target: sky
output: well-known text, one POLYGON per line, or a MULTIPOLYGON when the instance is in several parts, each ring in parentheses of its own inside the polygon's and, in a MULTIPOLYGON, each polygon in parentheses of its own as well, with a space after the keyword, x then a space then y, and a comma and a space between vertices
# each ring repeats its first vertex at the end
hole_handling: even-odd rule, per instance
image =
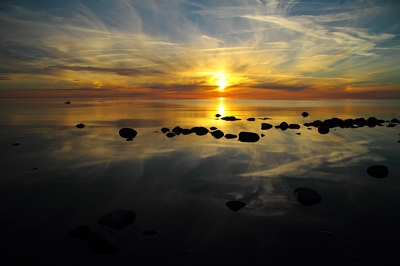
POLYGON ((400 99, 400 2, 396 0, 316 0, 312 1, 248 0, 115 0, 83 0, 79 1, 41 0, 1 0, 0 8, 0 98, 28 97, 129 97, 141 99, 185 98, 281 99, 400 99))

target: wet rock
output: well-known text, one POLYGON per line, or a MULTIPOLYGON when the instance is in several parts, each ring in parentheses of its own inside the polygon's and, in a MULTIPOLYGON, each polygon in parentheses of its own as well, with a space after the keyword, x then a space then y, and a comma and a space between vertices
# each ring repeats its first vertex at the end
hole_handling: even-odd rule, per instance
POLYGON ((321 202, 322 198, 320 194, 316 191, 313 190, 309 188, 298 188, 293 191, 298 193, 298 202, 301 204, 306 206, 318 204, 321 202))
POLYGON ((102 225, 104 225, 115 229, 119 229, 120 230, 134 222, 136 217, 135 212, 131 210, 119 210, 110 213, 99 218, 97 222, 102 225))
POLYGON ((85 127, 85 125, 81 123, 77 124, 76 127, 80 129, 85 127))
POLYGON ((21 144, 19 143, 14 143, 11 145, 15 146, 19 146, 21 144))
POLYGON ((250 121, 255 121, 255 118, 248 118, 245 120, 250 121))
POLYGON ((227 139, 232 139, 237 138, 237 135, 231 134, 226 134, 225 137, 227 139))
POLYGON ((388 174, 388 167, 387 167, 383 165, 372 165, 374 166, 370 166, 367 170, 367 173, 371 176, 377 178, 383 178, 387 176, 388 174))
POLYGON ((217 127, 210 127, 210 130, 217 130, 217 127))
POLYGON ((172 131, 174 133, 177 135, 180 135, 181 134, 183 129, 179 126, 177 126, 173 128, 172 131))
POLYGON ((164 134, 170 131, 170 129, 165 127, 164 126, 161 130, 164 134))
POLYGON ((246 203, 239 201, 230 201, 226 203, 226 206, 230 209, 235 212, 243 208, 243 207, 247 205, 246 203))
POLYGON ((227 117, 223 117, 220 119, 227 121, 237 121, 242 119, 239 119, 234 116, 225 116, 227 117))
POLYGON ((165 135, 169 138, 175 137, 175 134, 171 132, 169 132, 165 135))
POLYGON ((94 229, 91 229, 88 233, 87 238, 89 246, 91 249, 98 253, 115 253, 118 249, 118 247, 116 242, 114 238, 111 234, 110 232, 98 228, 94 229))
POLYGON ((268 123, 261 123, 261 130, 267 130, 272 128, 274 126, 268 123))
POLYGON ((222 116, 219 114, 214 115, 218 118, 222 116))
POLYGON ((205 135, 210 131, 207 128, 203 127, 194 127, 191 129, 196 135, 201 136, 205 135))
POLYGON ((308 117, 309 115, 309 113, 307 112, 302 112, 301 116, 302 114, 302 117, 308 117))
POLYGON ((160 234, 160 231, 154 230, 146 230, 142 232, 143 235, 148 236, 160 234))
POLYGON ((89 226, 87 225, 82 225, 77 227, 76 227, 70 230, 67 234, 78 239, 86 239, 90 230, 89 226))
POLYGON ((130 138, 132 139, 136 137, 137 133, 134 129, 130 128, 121 128, 119 131, 119 135, 124 138, 130 138))
POLYGON ((193 133, 194 132, 190 129, 183 129, 182 132, 183 135, 188 135, 193 133))
POLYGON ((214 138, 219 139, 223 137, 224 135, 224 133, 220 130, 215 130, 217 131, 213 131, 210 133, 214 138))
POLYGON ((239 141, 244 142, 257 142, 260 138, 260 137, 257 133, 249 132, 240 132, 239 135, 239 141))
POLYGON ((289 124, 288 127, 290 129, 300 129, 300 125, 296 124, 289 124))
POLYGON ((321 134, 328 134, 329 132, 329 127, 325 126, 321 125, 323 126, 318 127, 318 132, 321 134))

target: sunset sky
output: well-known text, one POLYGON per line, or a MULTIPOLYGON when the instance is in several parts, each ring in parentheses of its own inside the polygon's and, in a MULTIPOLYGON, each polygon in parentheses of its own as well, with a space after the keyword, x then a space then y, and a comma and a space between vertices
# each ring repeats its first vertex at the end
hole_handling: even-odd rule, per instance
POLYGON ((84 1, 38 0, 32 1, 2 0, 0 4, 0 98, 15 97, 105 97, 162 98, 209 98, 222 97, 244 99, 303 99, 326 98, 400 98, 400 2, 396 0, 320 0, 316 1, 238 0, 156 0, 84 1))

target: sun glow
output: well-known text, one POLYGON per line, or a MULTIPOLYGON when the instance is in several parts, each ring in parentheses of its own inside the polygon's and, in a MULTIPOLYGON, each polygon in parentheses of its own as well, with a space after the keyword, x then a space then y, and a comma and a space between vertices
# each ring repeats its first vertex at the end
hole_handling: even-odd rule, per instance
POLYGON ((225 89, 226 88, 228 84, 226 80, 226 76, 223 74, 219 74, 218 80, 217 83, 218 87, 219 85, 219 90, 221 91, 225 89))

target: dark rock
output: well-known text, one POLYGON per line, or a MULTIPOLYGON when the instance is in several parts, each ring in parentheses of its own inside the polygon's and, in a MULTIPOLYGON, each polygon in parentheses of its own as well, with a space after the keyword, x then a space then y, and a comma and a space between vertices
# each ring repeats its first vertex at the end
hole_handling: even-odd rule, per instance
POLYGON ((214 115, 218 118, 219 117, 221 117, 221 115, 219 114, 214 115))
POLYGON ((307 112, 302 112, 301 116, 302 115, 304 117, 308 117, 309 115, 309 113, 307 112))
POLYGON ((395 124, 391 123, 386 126, 388 127, 395 127, 397 125, 395 124))
POLYGON ((196 135, 201 136, 205 135, 210 131, 207 128, 203 127, 194 127, 191 129, 196 135))
POLYGON ((396 118, 392 118, 390 122, 395 123, 399 123, 399 120, 396 118))
POLYGON ((210 127, 210 130, 217 130, 217 127, 210 127))
POLYGON ((100 224, 107 226, 112 228, 121 230, 122 229, 128 225, 132 224, 135 220, 136 216, 134 211, 130 210, 119 210, 110 213, 99 218, 97 222, 100 224))
POLYGON ((250 121, 255 121, 255 118, 248 118, 245 120, 250 121))
POLYGON ((183 129, 182 132, 183 135, 188 135, 193 133, 194 132, 190 129, 183 129))
POLYGON ((73 237, 80 239, 86 239, 90 230, 89 226, 87 225, 83 225, 76 227, 70 230, 67 234, 73 237))
POLYGON ((39 169, 35 167, 35 168, 28 169, 31 171, 39 169))
POLYGON ((223 137, 224 135, 224 134, 221 130, 217 130, 215 131, 214 131, 210 133, 214 138, 219 139, 223 137))
POLYGON ((261 133, 261 137, 264 137, 266 135, 262 134, 261 133))
POLYGON ((234 116, 225 116, 227 117, 223 117, 220 119, 227 121, 237 121, 242 119, 239 119, 234 116))
POLYGON ((85 125, 81 123, 79 124, 77 124, 76 127, 80 129, 85 127, 85 125))
POLYGON ((261 130, 267 130, 272 128, 274 126, 268 123, 261 123, 261 130))
POLYGON ((161 234, 160 233, 160 232, 155 230, 146 230, 141 233, 146 236, 161 234))
POLYGON ((281 122, 281 125, 280 123, 279 128, 283 131, 284 131, 288 128, 288 124, 285 122, 281 122))
POLYGON ((126 141, 132 141, 134 139, 132 138, 127 138, 126 141))
POLYGON ((248 204, 245 203, 240 201, 230 201, 226 203, 226 206, 231 209, 231 210, 235 212, 241 209, 248 204))
POLYGON ((296 124, 289 124, 288 127, 290 129, 300 129, 300 125, 296 124))
POLYGON ((329 127, 325 126, 321 125, 323 126, 318 127, 318 132, 321 134, 325 134, 329 133, 329 127))
POLYGON ((364 118, 356 118, 354 121, 355 124, 360 127, 365 127, 363 126, 367 125, 367 120, 364 118))
POLYGON ((263 118, 259 118, 257 119, 264 120, 269 120, 270 118, 265 117, 263 118))
POLYGON ((372 165, 374 166, 370 166, 367 170, 367 173, 371 176, 377 178, 383 178, 387 176, 388 174, 388 167, 387 167, 383 165, 372 165))
POLYGON ((98 228, 94 229, 91 229, 88 233, 87 238, 89 246, 91 249, 98 253, 115 253, 118 249, 117 243, 116 243, 114 238, 111 234, 110 232, 98 228))
POLYGON ((321 202, 322 198, 320 194, 316 191, 313 190, 309 188, 298 188, 293 191, 298 193, 298 202, 301 204, 306 206, 318 204, 321 202))
POLYGON ((294 134, 301 135, 301 134, 302 133, 298 132, 294 134))
POLYGON ((177 126, 173 128, 172 131, 174 133, 177 135, 180 135, 181 134, 183 129, 179 126, 177 126))
POLYGON ((164 134, 170 131, 170 129, 165 127, 164 126, 161 130, 164 134))
POLYGON ((231 134, 226 134, 225 137, 227 139, 232 139, 237 138, 237 135, 231 134))
POLYGON ((19 146, 21 144, 19 143, 14 143, 11 145, 15 146, 19 146))
POLYGON ((257 133, 249 132, 240 132, 239 135, 239 141, 244 142, 257 142, 260 138, 260 137, 257 133))
POLYGON ((70 101, 66 101, 65 104, 70 104, 71 102, 70 101))
POLYGON ((322 125, 322 121, 318 120, 316 120, 311 123, 308 124, 311 126, 318 127, 322 125))
POLYGON ((174 133, 170 132, 169 132, 165 135, 169 138, 171 138, 176 136, 174 133))
POLYGON ((132 139, 136 137, 137 133, 134 129, 130 128, 121 128, 119 131, 119 135, 124 138, 132 138, 132 139))

